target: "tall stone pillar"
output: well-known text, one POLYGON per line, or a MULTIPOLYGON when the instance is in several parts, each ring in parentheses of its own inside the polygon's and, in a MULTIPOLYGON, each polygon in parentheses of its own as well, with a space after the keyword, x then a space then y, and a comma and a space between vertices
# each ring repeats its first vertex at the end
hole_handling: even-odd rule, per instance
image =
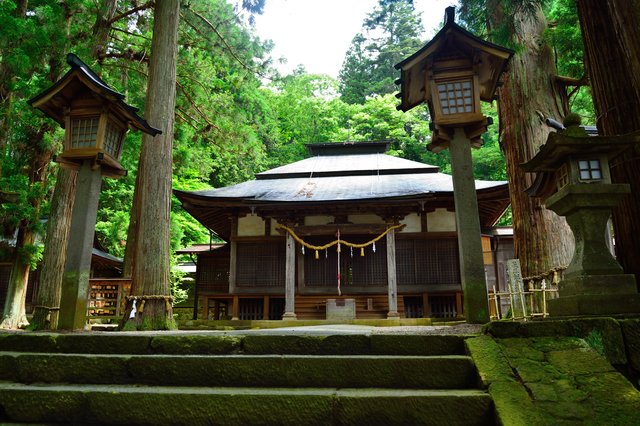
POLYGON ((93 244, 95 228, 101 185, 101 169, 92 170, 92 160, 85 160, 78 174, 75 199, 70 227, 69 240, 61 293, 60 311, 58 325, 60 329, 81 329, 85 326, 93 244))
POLYGON ((296 243, 292 235, 288 231, 286 234, 286 252, 285 275, 285 312, 282 318, 284 320, 293 320, 297 319, 295 312, 295 269, 296 247, 296 243))
POLYGON ((482 247, 479 214, 473 169, 470 141, 463 128, 456 128, 453 139, 449 146, 453 181, 455 208, 461 275, 461 281, 463 289, 465 314, 467 322, 473 324, 483 324, 489 322, 490 316, 482 247))

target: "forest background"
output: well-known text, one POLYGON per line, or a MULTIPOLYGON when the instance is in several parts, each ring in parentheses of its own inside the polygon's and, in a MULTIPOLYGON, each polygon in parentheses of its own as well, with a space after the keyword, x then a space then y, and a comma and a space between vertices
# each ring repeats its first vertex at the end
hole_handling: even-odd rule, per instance
MULTIPOLYGON (((175 135, 173 143, 173 189, 204 190, 239 183, 253 178, 256 173, 306 158, 305 143, 393 139, 391 155, 440 166, 443 173, 451 173, 447 150, 436 155, 425 149, 430 137, 428 110, 423 105, 404 114, 396 110, 395 64, 424 46, 422 23, 410 0, 381 0, 363 22, 362 31, 354 35, 338 79, 307 73, 302 64, 291 75, 279 75, 270 54, 273 42, 257 38, 251 24, 264 5, 262 0, 246 0, 235 6, 223 0, 196 0, 182 3, 180 17, 175 135)), ((50 158, 61 150, 64 130, 29 106, 25 102, 51 85, 66 71, 65 54, 73 51, 111 86, 127 96, 126 102, 140 108, 143 117, 153 20, 153 2, 103 0, 97 3, 84 0, 12 0, 0 2, 0 173, 0 189, 20 193, 17 203, 1 205, 0 223, 7 238, 21 228, 43 236, 59 168, 50 158)), ((529 13, 531 22, 544 20, 544 29, 534 39, 539 48, 552 52, 557 72, 574 85, 565 93, 571 109, 583 116, 584 124, 594 124, 593 107, 588 89, 584 84, 584 61, 576 8, 573 0, 534 2, 513 0, 500 2, 507 10, 529 4, 544 13, 541 18, 529 13)), ((112 255, 124 257, 142 136, 133 132, 127 136, 121 162, 130 174, 119 180, 103 179, 96 232, 101 244, 112 255)), ((476 179, 507 180, 507 168, 498 135, 499 115, 494 104, 484 110, 496 122, 484 136, 484 148, 473 152, 476 179)), ((523 53, 527 46, 517 43, 513 33, 523 30, 516 25, 487 27, 486 7, 479 1, 462 1, 461 25, 484 37, 523 53)), ((209 232, 182 210, 174 197, 171 215, 172 250, 211 240, 209 232)), ((33 267, 40 258, 42 247, 33 241, 25 243, 21 254, 33 267)), ((511 224, 511 216, 507 214, 500 224, 511 224)), ((526 111, 533 116, 539 111, 526 111)))

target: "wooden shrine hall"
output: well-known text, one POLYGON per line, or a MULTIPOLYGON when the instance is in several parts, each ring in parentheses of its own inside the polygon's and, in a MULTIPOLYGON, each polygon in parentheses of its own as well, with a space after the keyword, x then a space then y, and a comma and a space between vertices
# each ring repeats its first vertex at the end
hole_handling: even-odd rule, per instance
MULTIPOLYGON (((437 167, 387 155, 391 141, 307 144, 310 158, 257 174, 255 180, 223 188, 204 191, 174 191, 184 209, 226 243, 198 253, 196 280, 196 313, 199 297, 204 297, 205 315, 209 317, 209 306, 214 307, 214 319, 325 319, 351 305, 351 315, 358 319, 441 317, 462 316, 462 294, 452 179, 437 167)), ((481 227, 491 227, 498 221, 509 205, 508 182, 475 181, 481 227)))

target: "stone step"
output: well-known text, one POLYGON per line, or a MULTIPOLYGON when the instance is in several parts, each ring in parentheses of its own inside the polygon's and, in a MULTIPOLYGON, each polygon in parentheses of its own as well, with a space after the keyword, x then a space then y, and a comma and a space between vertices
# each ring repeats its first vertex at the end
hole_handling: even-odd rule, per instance
POLYGON ((355 355, 423 355, 428 356, 465 354, 464 343, 466 336, 451 335, 353 334, 310 335, 306 334, 261 334, 248 331, 223 334, 213 332, 189 333, 147 333, 125 332, 56 334, 52 333, 0 333, 0 351, 99 354, 145 354, 204 355, 243 353, 256 355, 260 354, 355 355))
POLYGON ((174 386, 277 387, 349 387, 364 388, 375 387, 401 389, 467 389, 475 387, 477 382, 475 365, 469 356, 375 356, 363 355, 318 356, 296 355, 104 355, 1 352, 0 357, 0 380, 28 383, 42 382, 46 383, 135 384, 174 386))
POLYGON ((197 387, 160 387, 109 385, 56 385, 0 383, 0 422, 15 422, 108 425, 186 425, 190 426, 220 424, 247 425, 409 425, 495 425, 492 398, 480 390, 418 390, 307 388, 223 388, 197 387))

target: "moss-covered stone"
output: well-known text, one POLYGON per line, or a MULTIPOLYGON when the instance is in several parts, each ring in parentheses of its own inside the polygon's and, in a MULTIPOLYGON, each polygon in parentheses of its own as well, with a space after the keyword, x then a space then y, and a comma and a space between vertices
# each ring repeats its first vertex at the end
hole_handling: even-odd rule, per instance
POLYGON ((63 353, 103 354, 144 354, 149 353, 149 344, 151 340, 151 336, 139 335, 129 335, 121 333, 112 333, 107 334, 60 334, 57 338, 57 351, 63 353))
POLYGON ((618 321, 612 318, 589 318, 585 319, 576 319, 569 321, 574 329, 572 335, 582 338, 594 349, 600 354, 606 358, 608 362, 615 365, 627 363, 624 341, 620 324, 618 321))
POLYGON ((540 362, 544 360, 544 353, 536 348, 532 339, 525 339, 512 338, 508 339, 497 339, 496 341, 500 346, 505 356, 510 359, 514 358, 527 359, 540 362))
POLYGON ((243 337, 242 344, 242 348, 246 354, 311 354, 317 354, 321 352, 323 336, 315 336, 283 335, 279 336, 273 335, 252 335, 243 337))
POLYGON ((515 381, 515 375, 510 366, 499 345, 493 339, 488 336, 479 336, 479 337, 467 339, 465 342, 468 353, 473 359, 478 371, 478 377, 482 387, 486 388, 492 383, 498 381, 515 381))
POLYGON ((637 414, 640 421, 640 392, 628 381, 620 373, 615 372, 611 373, 604 373, 594 374, 586 376, 576 377, 577 388, 589 394, 589 396, 599 403, 614 403, 618 405, 628 405, 634 407, 638 410, 637 414))
POLYGON ((318 354, 325 354, 330 355, 335 354, 350 355, 367 354, 371 353, 370 342, 369 336, 365 335, 330 335, 321 340, 321 343, 318 349, 318 354))
POLYGON ((640 371, 640 319, 631 319, 619 321, 623 335, 624 342, 629 364, 635 371, 640 371))
POLYGON ((3 409, 5 419, 2 421, 52 423, 57 421, 61 424, 88 423, 89 419, 85 415, 85 397, 81 392, 77 392, 70 388, 59 387, 47 388, 40 387, 36 393, 32 387, 19 384, 3 384, 0 388, 0 405, 3 409))
POLYGON ((40 382, 51 383, 122 383, 127 377, 127 362, 126 357, 91 355, 30 354, 22 354, 16 357, 16 369, 17 380, 26 383, 40 382))
POLYGON ((283 359, 287 387, 307 387, 312 386, 342 388, 385 388, 408 389, 466 389, 474 387, 476 380, 475 368, 470 358, 465 356, 430 357, 414 356, 361 356, 355 357, 333 356, 327 357, 293 356, 285 355, 283 359))
POLYGON ((57 343, 58 334, 50 333, 0 333, 0 351, 33 352, 54 352, 58 350, 57 343))
POLYGON ((230 336, 200 335, 157 335, 152 338, 150 345, 151 353, 166 354, 197 355, 200 354, 204 355, 225 354, 233 353, 241 348, 241 338, 230 336))
POLYGON ((464 343, 465 337, 453 335, 413 335, 373 334, 370 336, 371 344, 371 350, 373 354, 385 355, 416 355, 435 356, 439 355, 464 354, 464 343))
POLYGON ((544 425, 543 416, 533 403, 527 391, 523 385, 514 381, 499 381, 492 383, 489 387, 489 393, 493 399, 495 406, 496 420, 499 426, 531 426, 544 425))
POLYGON ((560 372, 569 373, 573 375, 584 375, 603 372, 612 372, 616 370, 601 356, 589 347, 588 349, 572 349, 568 350, 554 351, 547 353, 547 361, 560 372))
POLYGON ((337 392, 333 422, 334 425, 391 425, 395 424, 412 425, 480 425, 485 426, 495 424, 492 401, 490 395, 476 391, 416 391, 394 390, 360 390, 346 389, 337 392))

